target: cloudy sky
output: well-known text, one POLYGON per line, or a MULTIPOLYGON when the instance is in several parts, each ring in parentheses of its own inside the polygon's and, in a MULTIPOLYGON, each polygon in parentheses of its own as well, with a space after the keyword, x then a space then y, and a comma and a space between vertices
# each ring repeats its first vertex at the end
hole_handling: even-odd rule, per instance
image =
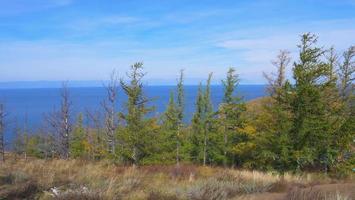
POLYGON ((319 37, 319 44, 327 48, 333 45, 340 52, 355 44, 355 0, 349 0, 229 0, 194 0, 60 0, 0 0, 0 82, 16 81, 63 80, 76 81, 105 80, 114 68, 122 77, 132 64, 137 61, 143 61, 148 74, 146 79, 149 84, 159 84, 174 83, 180 69, 185 69, 187 81, 192 84, 204 80, 209 72, 214 72, 214 78, 216 82, 223 78, 228 67, 235 67, 239 73, 244 84, 252 84, 265 83, 261 73, 274 70, 270 62, 281 49, 288 49, 295 58, 300 34, 307 32, 316 33, 319 37))

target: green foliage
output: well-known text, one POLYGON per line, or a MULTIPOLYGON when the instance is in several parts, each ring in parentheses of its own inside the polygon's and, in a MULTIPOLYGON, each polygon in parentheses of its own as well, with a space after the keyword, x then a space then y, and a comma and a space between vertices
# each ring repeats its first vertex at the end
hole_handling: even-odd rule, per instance
POLYGON ((122 140, 125 144, 125 147, 122 152, 126 159, 130 162, 136 165, 140 164, 141 159, 147 156, 151 153, 150 144, 153 144, 155 135, 156 127, 155 128, 156 119, 146 118, 146 115, 152 111, 153 111, 153 107, 148 107, 147 104, 149 100, 143 93, 143 88, 142 79, 145 74, 142 70, 144 65, 141 63, 136 63, 131 66, 131 72, 128 74, 129 82, 127 83, 122 80, 120 82, 124 92, 127 96, 128 100, 126 104, 127 109, 127 113, 121 113, 121 118, 125 121, 126 127, 122 140))
MULTIPOLYGON (((316 46, 317 36, 308 33, 303 35, 301 39, 299 61, 294 63, 293 71, 294 85, 284 78, 284 69, 289 61, 288 55, 283 52, 278 56, 279 59, 277 63, 278 73, 275 79, 268 77, 271 101, 264 104, 263 113, 259 115, 260 119, 257 124, 257 128, 259 135, 256 141, 258 147, 255 151, 257 157, 251 160, 258 160, 264 166, 269 166, 281 172, 289 170, 301 170, 314 169, 328 171, 334 168, 344 160, 346 160, 345 155, 351 155, 351 141, 354 136, 353 125, 350 115, 346 114, 346 101, 341 98, 342 89, 341 85, 350 85, 348 84, 342 84, 337 88, 337 77, 335 73, 337 65, 337 57, 333 49, 326 51, 316 46)), ((339 79, 349 76, 342 75, 339 79)), ((350 88, 348 94, 352 93, 350 88)), ((348 82, 350 78, 345 78, 348 82)))
POLYGON ((42 157, 41 153, 38 147, 38 145, 40 141, 39 137, 37 136, 33 136, 28 139, 26 147, 26 151, 27 155, 37 157, 42 157))
POLYGON ((83 115, 81 114, 79 114, 76 124, 76 125, 73 131, 70 146, 70 153, 71 157, 75 158, 82 157, 86 154, 86 147, 85 142, 86 144, 86 137, 85 132, 83 124, 83 115))
POLYGON ((169 102, 167 106, 166 110, 162 117, 162 123, 159 131, 158 140, 156 141, 160 141, 158 146, 157 147, 158 151, 154 153, 158 162, 160 159, 164 159, 166 163, 173 163, 176 161, 177 151, 177 146, 179 138, 178 139, 179 124, 178 113, 178 109, 174 99, 174 94, 172 91, 170 94, 169 102))
POLYGON ((223 102, 219 109, 219 120, 218 120, 220 127, 219 132, 222 133, 220 137, 223 141, 222 145, 223 153, 223 162, 226 167, 227 164, 231 165, 235 165, 239 158, 235 156, 241 154, 236 154, 234 148, 240 149, 243 144, 250 138, 245 134, 241 133, 240 129, 245 128, 245 119, 243 119, 242 114, 246 111, 246 107, 241 97, 237 96, 235 90, 239 83, 239 79, 236 73, 234 68, 230 68, 227 73, 226 80, 221 80, 224 88, 224 93, 223 102))
POLYGON ((290 134, 292 138, 293 154, 293 161, 297 169, 305 168, 320 165, 324 165, 326 171, 336 157, 331 144, 331 139, 334 132, 337 127, 333 125, 337 120, 338 116, 336 115, 337 109, 336 105, 338 100, 335 88, 335 79, 331 76, 333 73, 333 65, 322 60, 322 56, 324 56, 325 51, 315 46, 317 39, 316 35, 306 34, 302 36, 300 48, 300 61, 294 64, 294 75, 295 83, 291 90, 293 94, 290 100, 290 104, 293 122, 290 134))
POLYGON ((192 119, 192 123, 191 128, 192 126, 191 141, 191 148, 190 155, 193 162, 198 163, 203 163, 204 166, 208 162, 213 161, 213 158, 209 156, 212 154, 213 141, 211 141, 211 137, 213 137, 213 132, 215 124, 215 117, 216 113, 213 110, 210 94, 210 86, 212 77, 212 73, 210 73, 207 82, 205 89, 203 89, 201 84, 200 84, 197 97, 195 107, 196 105, 196 110, 192 119))

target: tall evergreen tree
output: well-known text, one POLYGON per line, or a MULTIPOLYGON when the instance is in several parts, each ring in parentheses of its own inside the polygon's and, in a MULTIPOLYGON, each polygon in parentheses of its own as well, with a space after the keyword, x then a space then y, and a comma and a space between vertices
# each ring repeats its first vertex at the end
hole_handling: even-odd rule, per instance
POLYGON ((125 121, 126 125, 126 132, 125 143, 129 149, 124 153, 129 156, 129 160, 135 165, 140 164, 141 159, 145 157, 148 153, 149 143, 153 142, 151 138, 152 134, 149 129, 151 128, 153 123, 152 119, 147 118, 147 114, 153 110, 153 108, 148 106, 149 99, 143 94, 143 86, 142 79, 145 74, 142 70, 143 68, 143 63, 136 63, 131 66, 131 71, 127 75, 130 81, 127 83, 123 80, 120 81, 123 90, 127 96, 128 100, 126 104, 127 108, 127 113, 121 113, 121 118, 125 121))
POLYGON ((295 81, 292 91, 293 95, 291 103, 291 110, 293 114, 293 126, 291 130, 293 147, 293 155, 295 164, 298 170, 305 167, 315 167, 321 164, 327 168, 334 158, 332 155, 332 150, 328 148, 328 138, 330 138, 333 130, 333 120, 327 116, 334 114, 332 102, 335 99, 328 95, 336 95, 333 93, 329 93, 335 85, 335 79, 330 78, 332 73, 332 66, 323 60, 325 52, 324 50, 315 46, 318 38, 314 35, 309 33, 302 36, 300 47, 300 60, 294 64, 293 74, 295 81))
POLYGON ((198 164, 201 160, 202 145, 203 137, 203 128, 204 112, 204 106, 205 102, 202 86, 202 84, 200 83, 195 104, 195 111, 193 115, 191 126, 192 127, 191 140, 191 145, 190 156, 192 161, 198 164))
POLYGON ((213 122, 214 114, 211 99, 211 85, 212 73, 210 73, 207 80, 206 88, 204 96, 204 100, 203 117, 204 137, 203 142, 204 140, 203 147, 203 165, 205 166, 207 162, 208 156, 209 139, 211 131, 213 127, 213 122))
POLYGON ((166 162, 170 162, 173 160, 178 163, 177 157, 178 153, 177 145, 179 141, 178 140, 178 129, 179 123, 178 112, 178 108, 175 102, 174 97, 174 93, 172 92, 171 91, 168 104, 166 110, 163 115, 163 121, 161 129, 161 140, 160 138, 161 143, 159 145, 160 152, 157 153, 161 154, 163 154, 158 156, 165 158, 166 162))
POLYGON ((177 115, 177 127, 176 146, 176 163, 178 166, 181 158, 181 141, 183 125, 184 111, 184 88, 183 84, 184 78, 184 72, 182 69, 180 72, 180 75, 177 86, 177 111, 176 109, 177 115))
POLYGON ((225 80, 222 80, 222 84, 224 88, 224 94, 222 103, 219 109, 219 122, 222 127, 223 137, 223 163, 225 167, 232 162, 231 153, 233 145, 231 138, 236 132, 238 128, 243 128, 244 124, 241 114, 246 110, 245 105, 240 97, 235 94, 235 90, 239 83, 239 79, 234 68, 229 68, 227 75, 225 80))
POLYGON ((202 85, 200 84, 196 101, 196 110, 193 117, 192 122, 193 135, 192 136, 192 156, 194 161, 197 162, 202 161, 202 165, 206 165, 208 157, 209 145, 209 139, 211 131, 213 127, 214 119, 213 121, 214 115, 210 94, 211 96, 210 87, 212 77, 212 73, 210 73, 206 85, 205 90, 202 89, 202 85))

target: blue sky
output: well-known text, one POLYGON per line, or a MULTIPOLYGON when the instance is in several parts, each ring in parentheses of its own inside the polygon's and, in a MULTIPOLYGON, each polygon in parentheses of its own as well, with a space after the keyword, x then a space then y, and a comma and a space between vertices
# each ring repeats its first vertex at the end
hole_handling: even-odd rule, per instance
POLYGON ((223 78, 228 67, 235 67, 240 74, 242 84, 256 84, 265 82, 261 72, 273 71, 271 61, 280 49, 288 49, 296 57, 299 35, 305 32, 312 32, 319 35, 319 43, 325 47, 335 46, 339 52, 355 44, 355 0, 254 0, 221 0, 217 1, 207 0, 144 0, 40 0, 0 0, 0 82, 15 81, 64 80, 105 80, 114 68, 123 77, 131 64, 137 61, 143 61, 148 74, 146 79, 149 84, 159 84, 174 83, 180 69, 185 69, 187 82, 193 84, 205 79, 209 72, 214 72, 215 83, 223 78))

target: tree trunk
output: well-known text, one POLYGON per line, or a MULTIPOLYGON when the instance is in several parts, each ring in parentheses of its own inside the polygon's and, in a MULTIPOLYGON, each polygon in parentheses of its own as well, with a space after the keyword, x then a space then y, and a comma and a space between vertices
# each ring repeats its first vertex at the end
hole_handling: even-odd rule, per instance
POLYGON ((227 167, 227 146, 228 140, 227 135, 226 128, 224 125, 224 167, 227 167))
POLYGON ((177 134, 176 149, 176 165, 179 166, 180 157, 179 153, 180 155, 180 144, 179 140, 180 132, 180 128, 179 126, 177 134))
POLYGON ((132 157, 133 161, 133 167, 135 168, 137 165, 137 151, 136 147, 133 147, 132 157))
POLYGON ((203 156, 203 166, 206 166, 206 162, 207 152, 207 134, 205 130, 204 141, 203 156))

